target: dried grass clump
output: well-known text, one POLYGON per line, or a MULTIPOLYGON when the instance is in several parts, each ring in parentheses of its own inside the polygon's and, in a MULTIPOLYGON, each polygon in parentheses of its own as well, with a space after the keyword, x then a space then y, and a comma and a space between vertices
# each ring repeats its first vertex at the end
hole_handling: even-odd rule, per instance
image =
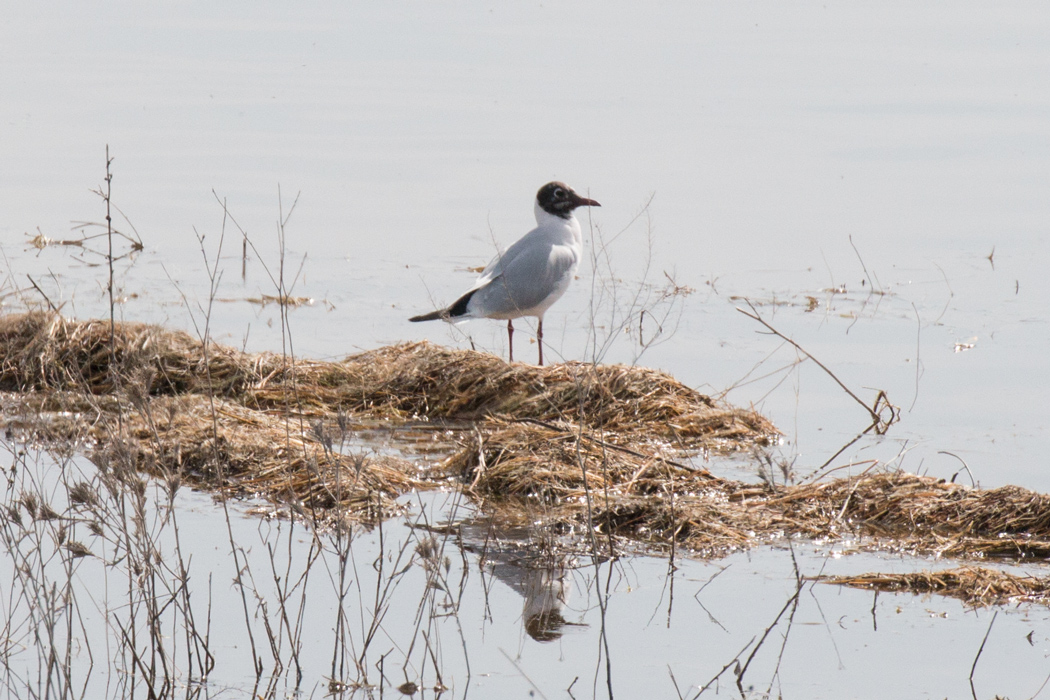
MULTIPOLYGON (((315 512, 335 508, 361 512, 372 509, 393 514, 392 498, 423 485, 412 476, 417 469, 406 460, 391 457, 341 454, 328 448, 309 426, 294 418, 275 416, 230 403, 192 396, 155 398, 128 414, 123 431, 125 444, 135 445, 136 467, 160 476, 173 473, 190 477, 196 483, 240 496, 260 496, 292 504, 297 508, 315 512)), ((107 449, 114 447, 108 437, 119 431, 112 425, 92 431, 107 449)))
POLYGON ((36 312, 0 316, 0 389, 8 391, 55 390, 87 392, 98 395, 114 393, 116 380, 132 375, 149 381, 145 391, 150 394, 172 394, 195 393, 228 396, 235 394, 254 381, 254 372, 238 351, 213 344, 209 344, 207 358, 201 343, 185 333, 139 323, 119 323, 115 325, 112 353, 117 365, 111 372, 110 323, 102 320, 72 321, 53 313, 36 312))
POLYGON ((582 501, 589 491, 595 494, 610 494, 618 497, 667 494, 673 488, 695 489, 720 480, 703 470, 697 470, 671 460, 674 451, 650 449, 645 452, 624 448, 581 431, 572 424, 546 424, 529 421, 493 421, 486 432, 477 432, 464 448, 444 462, 440 469, 468 484, 477 496, 499 498, 529 498, 548 504, 582 501))
POLYGON ((774 522, 776 513, 746 502, 745 493, 763 494, 765 488, 723 479, 671 459, 673 452, 656 450, 638 451, 611 444, 570 425, 501 422, 495 430, 477 435, 433 472, 434 476, 451 476, 460 480, 476 499, 502 519, 531 518, 539 506, 548 524, 560 523, 582 532, 589 531, 659 547, 675 543, 703 555, 720 556, 737 549, 750 547, 781 533, 774 522))
POLYGON ((113 355, 116 367, 110 367, 110 327, 107 321, 69 321, 56 314, 33 313, 0 317, 0 388, 12 391, 55 389, 111 393, 122 380, 143 384, 150 395, 200 394, 218 396, 251 408, 280 408, 322 415, 345 411, 372 417, 477 420, 500 416, 520 419, 567 420, 605 431, 618 441, 672 440, 682 447, 728 449, 740 444, 766 443, 777 430, 759 414, 718 403, 659 372, 645 368, 574 363, 545 367, 507 363, 487 353, 443 348, 426 342, 397 345, 355 355, 337 363, 297 360, 274 354, 252 355, 210 342, 206 347, 188 334, 136 323, 115 324, 113 355))
POLYGON ((147 473, 171 485, 186 484, 237 497, 259 497, 286 504, 301 515, 322 524, 334 517, 374 521, 400 511, 393 498, 408 491, 429 486, 416 477, 417 467, 406 460, 388 456, 339 453, 325 444, 321 426, 303 426, 298 420, 247 409, 239 405, 196 395, 104 400, 70 392, 54 391, 3 395, 4 426, 24 439, 41 441, 51 449, 79 446, 105 473, 117 473, 130 483, 133 472, 147 473))
MULTIPOLYGON (((327 449, 322 435, 313 434, 313 422, 350 414, 356 420, 470 420, 480 438, 494 446, 509 438, 505 450, 521 450, 519 468, 534 463, 524 445, 545 443, 544 460, 562 440, 547 442, 551 430, 574 434, 601 430, 602 440, 582 440, 588 455, 604 454, 606 465, 621 463, 624 473, 614 472, 589 484, 565 482, 580 449, 556 455, 547 484, 536 487, 508 474, 504 483, 516 483, 521 495, 549 490, 548 500, 572 498, 597 485, 625 495, 658 492, 666 478, 711 479, 662 457, 676 454, 667 445, 720 448, 765 441, 776 430, 758 414, 721 405, 661 373, 642 368, 572 364, 544 368, 509 364, 491 355, 416 343, 378 349, 335 362, 297 360, 274 354, 253 355, 212 343, 204 344, 185 333, 143 324, 67 320, 54 313, 0 316, 0 388, 30 396, 44 414, 46 402, 87 403, 75 410, 89 417, 90 430, 77 436, 68 421, 40 420, 32 427, 38 435, 55 441, 64 431, 70 442, 94 441, 97 461, 107 464, 117 459, 158 475, 176 474, 215 489, 242 494, 258 494, 312 508, 365 507, 373 496, 387 498, 424 485, 410 477, 406 461, 370 459, 365 464, 327 449)), ((514 471, 513 463, 495 458, 502 468, 514 471)), ((531 470, 533 482, 544 478, 542 470, 531 470)), ((450 433, 435 433, 452 447, 450 433)))
POLYGON ((888 592, 933 593, 962 600, 972 607, 996 605, 1011 602, 1026 602, 1050 605, 1050 579, 1045 577, 1021 576, 988 568, 967 566, 953 569, 932 572, 926 571, 901 574, 870 573, 853 576, 823 576, 812 579, 822 582, 888 592))
POLYGON ((540 506, 549 522, 656 546, 680 546, 709 557, 795 535, 828 540, 852 537, 863 547, 965 557, 1045 557, 1050 555, 1050 497, 1013 487, 985 491, 903 473, 870 473, 812 484, 776 487, 720 479, 683 461, 682 448, 754 445, 772 434, 772 426, 756 414, 720 405, 655 370, 569 363, 545 368, 508 364, 490 355, 417 343, 383 348, 331 363, 243 353, 216 345, 204 346, 186 334, 139 324, 118 324, 111 356, 108 323, 67 321, 48 313, 0 318, 0 387, 19 391, 28 427, 38 435, 75 444, 90 441, 89 451, 104 468, 119 462, 169 478, 173 476, 226 492, 262 496, 313 512, 344 509, 365 514, 392 508, 392 498, 411 489, 440 487, 455 478, 478 500, 508 516, 534 513, 540 506), (408 460, 343 455, 334 450, 323 423, 345 425, 348 412, 356 421, 390 419, 390 425, 442 419, 472 420, 466 431, 434 430, 426 450, 440 443, 453 454, 424 474, 408 460))
POLYGON ((446 348, 421 342, 382 348, 347 358, 341 367, 358 372, 365 391, 344 393, 340 400, 373 409, 382 407, 404 416, 475 420, 495 416, 552 421, 569 421, 641 440, 652 437, 690 442, 699 439, 711 443, 719 440, 766 441, 777 432, 773 426, 759 414, 730 407, 684 386, 666 374, 646 368, 570 362, 546 367, 507 363, 491 354, 446 348))
POLYGON ((548 516, 579 524, 588 513, 602 533, 658 545, 676 544, 709 556, 718 556, 734 549, 775 542, 788 535, 834 540, 847 536, 861 538, 856 546, 955 556, 1046 557, 1050 552, 1050 498, 1014 486, 987 491, 899 472, 878 472, 813 484, 775 487, 720 479, 667 458, 657 452, 620 449, 581 431, 507 423, 498 430, 479 435, 442 465, 492 507, 506 510, 548 508, 548 516), (590 503, 590 511, 579 506, 590 503))
POLYGON ((1050 553, 1050 496, 1013 486, 985 490, 900 472, 886 472, 808 485, 786 490, 780 500, 795 511, 803 521, 847 523, 874 537, 889 537, 921 550, 951 556, 1045 557, 1050 553))

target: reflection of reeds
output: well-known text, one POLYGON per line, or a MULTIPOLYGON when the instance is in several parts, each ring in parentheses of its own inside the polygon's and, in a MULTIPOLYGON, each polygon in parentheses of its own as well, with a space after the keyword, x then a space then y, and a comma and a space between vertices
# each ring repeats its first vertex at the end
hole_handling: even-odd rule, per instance
POLYGON ((0 517, 0 540, 11 563, 8 589, 13 596, 4 611, 3 636, 9 643, 0 647, 0 658, 9 688, 19 695, 42 697, 52 695, 83 697, 86 678, 75 672, 108 656, 92 656, 92 644, 109 631, 115 644, 118 686, 128 689, 145 685, 150 697, 170 697, 174 691, 173 663, 191 678, 206 677, 215 664, 209 648, 208 624, 199 624, 191 601, 187 564, 181 549, 178 514, 171 508, 178 480, 166 480, 150 486, 128 462, 131 451, 111 450, 96 457, 97 469, 85 469, 69 457, 32 463, 25 452, 20 452, 20 468, 8 483, 6 517, 0 517), (84 582, 89 582, 90 608, 104 604, 107 623, 100 628, 84 623, 84 582), (34 655, 39 669, 23 677, 18 669, 32 667, 34 655), (120 592, 121 573, 126 575, 123 596, 120 592), (40 687, 34 688, 30 679, 36 674, 40 687), (182 634, 171 636, 170 629, 180 629, 182 634))

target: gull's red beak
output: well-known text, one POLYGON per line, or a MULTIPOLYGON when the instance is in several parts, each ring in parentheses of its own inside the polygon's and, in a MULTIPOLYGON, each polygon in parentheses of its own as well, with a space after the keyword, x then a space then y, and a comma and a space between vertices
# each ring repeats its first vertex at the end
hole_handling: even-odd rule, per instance
POLYGON ((575 207, 586 206, 592 206, 601 207, 600 203, 595 200, 582 197, 572 191, 571 195, 573 203, 575 207))

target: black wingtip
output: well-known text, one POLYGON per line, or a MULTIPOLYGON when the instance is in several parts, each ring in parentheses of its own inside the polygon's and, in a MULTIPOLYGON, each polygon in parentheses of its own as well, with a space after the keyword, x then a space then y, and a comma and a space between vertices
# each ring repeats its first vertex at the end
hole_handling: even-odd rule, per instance
POLYGON ((470 300, 477 290, 472 290, 466 293, 450 306, 445 312, 449 318, 454 318, 465 315, 467 312, 467 307, 470 300))

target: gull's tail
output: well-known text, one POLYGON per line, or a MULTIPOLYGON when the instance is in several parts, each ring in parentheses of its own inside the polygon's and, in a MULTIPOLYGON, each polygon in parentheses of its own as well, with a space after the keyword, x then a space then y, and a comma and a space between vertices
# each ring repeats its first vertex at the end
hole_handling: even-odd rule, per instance
POLYGON ((443 309, 416 316, 409 319, 410 322, 417 322, 435 320, 445 318, 447 317, 447 310, 443 309))
POLYGON ((417 322, 435 320, 439 319, 444 320, 448 320, 463 316, 467 314, 467 305, 471 298, 477 290, 471 290, 461 297, 448 308, 434 311, 413 317, 408 320, 411 322, 417 322))

